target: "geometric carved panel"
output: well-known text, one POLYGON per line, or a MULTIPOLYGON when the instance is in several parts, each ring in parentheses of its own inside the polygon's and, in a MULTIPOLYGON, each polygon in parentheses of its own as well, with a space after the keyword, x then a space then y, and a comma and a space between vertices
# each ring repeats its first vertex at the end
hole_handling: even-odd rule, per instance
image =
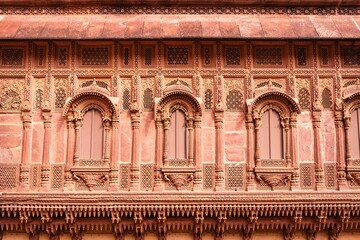
POLYGON ((121 164, 119 167, 119 175, 120 173, 119 182, 119 189, 124 190, 128 190, 129 188, 129 183, 130 165, 128 164, 121 164))
POLYGON ((111 50, 110 47, 106 46, 101 47, 95 46, 97 47, 83 47, 81 50, 81 65, 86 66, 106 66, 108 65, 110 60, 110 56, 109 55, 111 50))
POLYGON ((303 189, 313 189, 314 187, 314 178, 315 174, 314 173, 314 164, 312 163, 303 163, 301 164, 300 165, 300 187, 303 189))
POLYGON ((11 189, 17 187, 19 180, 19 165, 11 165, 4 164, 0 165, 0 188, 1 190, 6 189, 11 189))
POLYGON ((256 46, 258 47, 254 47, 254 56, 255 60, 254 64, 258 66, 282 66, 283 64, 283 48, 281 47, 262 47, 256 46))
POLYGON ((188 47, 167 47, 167 65, 187 65, 189 64, 190 48, 188 47))
POLYGON ((0 79, 0 110, 20 110, 21 105, 24 98, 24 79, 19 78, 17 79, 13 78, 15 79, 0 79))
POLYGON ((336 164, 334 163, 326 163, 324 164, 325 178, 325 183, 327 188, 330 189, 336 189, 337 185, 337 179, 336 164))
POLYGON ((208 189, 212 190, 214 187, 215 173, 215 169, 214 164, 203 164, 203 187, 204 189, 208 189))
POLYGON ((24 65, 24 63, 25 49, 20 47, 6 47, 2 48, 1 49, 1 66, 8 67, 23 67, 24 65))
POLYGON ((140 176, 141 190, 143 190, 147 191, 152 190, 153 186, 154 179, 153 174, 153 164, 142 164, 140 170, 140 176))
POLYGON ((243 189, 244 185, 244 164, 226 164, 225 167, 225 185, 226 189, 231 190, 236 190, 243 189))
POLYGON ((41 165, 32 165, 30 169, 30 187, 31 189, 35 189, 39 187, 40 187, 41 175, 41 165))
POLYGON ((64 166, 62 165, 52 165, 51 168, 51 189, 54 190, 62 190, 63 186, 64 172, 64 166))

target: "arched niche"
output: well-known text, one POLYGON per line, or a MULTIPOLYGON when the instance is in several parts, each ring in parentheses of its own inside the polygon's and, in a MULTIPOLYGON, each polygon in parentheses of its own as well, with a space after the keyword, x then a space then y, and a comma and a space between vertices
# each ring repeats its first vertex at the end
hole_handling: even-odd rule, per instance
POLYGON ((199 156, 201 141, 201 120, 202 112, 199 101, 188 91, 184 90, 179 87, 178 89, 174 88, 169 91, 164 91, 165 94, 159 101, 156 108, 156 114, 157 136, 162 136, 158 138, 157 144, 162 146, 157 146, 157 149, 161 149, 157 156, 159 165, 161 165, 165 180, 169 181, 179 190, 182 186, 192 182, 196 169, 200 164, 200 154, 199 156), (178 140, 183 142, 179 145, 176 144, 178 140), (180 146, 183 149, 175 149, 180 146), (178 134, 181 136, 173 136, 178 134), (179 155, 177 151, 181 152, 179 155))
POLYGON ((90 190, 101 181, 107 181, 110 168, 110 154, 112 123, 118 120, 118 112, 117 107, 103 91, 98 87, 92 86, 87 88, 84 88, 73 97, 67 100, 63 113, 67 120, 68 135, 67 142, 67 158, 66 169, 72 173, 75 179, 79 181, 83 181, 90 190), (88 154, 88 151, 97 151, 88 154), (92 146, 84 146, 87 144, 92 144, 92 146), (100 150, 98 144, 102 144, 100 150), (96 150, 90 149, 96 146, 96 150))
POLYGON ((360 149, 360 92, 356 92, 348 95, 344 98, 343 116, 345 135, 345 158, 346 176, 349 181, 354 185, 360 185, 360 153, 359 155, 360 149))
POLYGON ((297 116, 301 111, 298 103, 292 98, 283 92, 272 91, 263 94, 257 97, 248 107, 251 116, 254 123, 254 136, 255 144, 254 148, 255 170, 256 178, 261 182, 267 185, 272 189, 278 186, 287 186, 287 184, 294 177, 294 173, 298 170, 297 155, 297 133, 296 128, 297 120, 297 116), (264 157, 266 154, 261 154, 262 148, 270 147, 261 145, 272 140, 272 145, 281 144, 281 146, 276 146, 281 153, 276 154, 276 157, 264 157), (261 132, 264 131, 264 125, 267 123, 269 128, 278 128, 275 126, 271 126, 268 124, 275 124, 280 123, 278 136, 266 135, 272 139, 262 139, 261 132))

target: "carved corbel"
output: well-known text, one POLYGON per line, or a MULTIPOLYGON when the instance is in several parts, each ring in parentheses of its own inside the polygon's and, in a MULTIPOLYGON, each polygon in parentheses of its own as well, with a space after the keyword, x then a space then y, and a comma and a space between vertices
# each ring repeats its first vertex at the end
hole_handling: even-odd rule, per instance
POLYGON ((300 210, 296 210, 294 216, 293 215, 293 220, 296 225, 301 223, 302 221, 302 211, 300 210))
POLYGON ((294 235, 295 230, 292 226, 288 226, 284 228, 284 240, 293 240, 295 237, 295 233, 294 235))
POLYGON ((49 240, 60 240, 60 232, 56 231, 58 232, 52 233, 52 231, 49 235, 49 240))
POLYGON ((222 240, 224 236, 225 231, 225 227, 227 218, 226 216, 226 212, 220 212, 217 220, 216 231, 216 240, 222 240))
POLYGON ((93 189, 98 183, 108 181, 109 177, 108 171, 104 172, 105 170, 104 171, 98 170, 90 171, 86 172, 86 170, 83 170, 83 173, 82 171, 78 169, 74 169, 74 175, 73 173, 74 180, 75 180, 79 182, 83 181, 90 191, 94 190, 93 189))
POLYGON ((244 226, 246 227, 243 230, 243 240, 252 240, 254 231, 253 227, 248 226, 244 226))
POLYGON ((48 223, 52 221, 52 220, 50 216, 48 211, 45 211, 41 213, 41 222, 44 223, 48 223))
POLYGON ((197 212, 196 210, 195 223, 194 230, 194 234, 195 240, 200 240, 202 239, 203 227, 204 219, 204 215, 203 211, 199 210, 197 212))
POLYGON ((307 240, 316 240, 316 237, 317 231, 313 229, 308 229, 306 232, 307 240))
POLYGON ((337 228, 336 225, 334 226, 328 230, 328 234, 329 240, 337 240, 339 237, 340 231, 341 233, 341 228, 337 228))
POLYGON ((29 235, 29 240, 39 240, 40 235, 38 231, 35 230, 35 231, 30 232, 29 235))
POLYGON ((167 238, 167 232, 166 215, 165 211, 160 211, 159 210, 157 219, 158 221, 158 239, 161 240, 166 240, 167 238))
POLYGON ((286 186, 287 182, 289 182, 291 178, 289 175, 273 174, 256 174, 256 177, 259 182, 268 185, 271 189, 273 191, 275 187, 282 186, 286 186))
POLYGON ((113 224, 119 224, 121 221, 120 212, 118 211, 112 211, 111 214, 111 220, 113 224))
POLYGON ((142 214, 140 211, 136 211, 138 212, 134 212, 134 216, 135 230, 135 238, 136 240, 140 240, 144 239, 144 230, 142 214))
POLYGON ((31 218, 29 217, 27 212, 22 211, 20 212, 19 213, 19 219, 21 223, 25 223, 26 224, 30 222, 31 220, 31 218))
POLYGON ((74 213, 71 211, 66 211, 65 214, 65 220, 66 224, 71 224, 75 223, 76 219, 74 216, 74 213))

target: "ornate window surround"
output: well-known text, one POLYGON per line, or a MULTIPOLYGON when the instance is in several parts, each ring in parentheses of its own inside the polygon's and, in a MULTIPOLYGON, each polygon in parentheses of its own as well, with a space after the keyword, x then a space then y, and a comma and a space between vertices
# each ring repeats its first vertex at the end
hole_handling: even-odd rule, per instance
POLYGON ((194 180, 197 169, 202 167, 200 161, 201 131, 200 133, 202 110, 199 101, 194 96, 191 90, 187 87, 180 84, 172 85, 164 89, 164 95, 157 104, 156 109, 156 116, 157 136, 162 136, 160 141, 157 141, 157 149, 163 149, 159 155, 162 156, 162 165, 161 170, 164 175, 165 180, 170 181, 178 190, 186 184, 194 180), (186 162, 182 159, 168 159, 168 151, 169 127, 172 113, 179 110, 183 112, 185 116, 187 129, 187 155, 186 162))
POLYGON ((82 180, 89 189, 90 191, 100 181, 105 181, 108 179, 110 170, 110 157, 111 135, 113 124, 113 122, 118 122, 119 112, 118 114, 117 106, 108 96, 111 94, 106 90, 97 86, 95 82, 91 86, 79 89, 72 98, 68 99, 64 107, 63 115, 67 118, 68 137, 67 142, 67 150, 66 171, 70 172, 77 181, 82 180), (85 113, 91 109, 95 109, 101 113, 104 132, 103 157, 101 162, 94 160, 95 161, 80 159, 80 132, 85 113))
POLYGON ((346 171, 346 177, 348 180, 356 185, 360 185, 360 159, 356 159, 352 158, 351 154, 350 143, 350 136, 351 116, 352 112, 357 109, 360 108, 360 91, 356 92, 348 95, 344 97, 344 101, 343 116, 345 135, 345 157, 346 163, 345 161, 346 171))
POLYGON ((297 132, 296 128, 297 120, 297 116, 301 111, 298 103, 291 97, 284 93, 276 91, 272 91, 260 95, 247 107, 251 112, 252 120, 254 123, 254 137, 255 143, 254 150, 255 166, 254 170, 257 180, 269 186, 272 190, 277 186, 285 185, 289 181, 293 182, 298 180, 297 144, 297 132), (270 109, 272 109, 278 113, 280 118, 281 123, 285 132, 284 140, 285 144, 285 153, 284 155, 285 159, 276 160, 262 159, 260 157, 260 128, 263 114, 270 109))

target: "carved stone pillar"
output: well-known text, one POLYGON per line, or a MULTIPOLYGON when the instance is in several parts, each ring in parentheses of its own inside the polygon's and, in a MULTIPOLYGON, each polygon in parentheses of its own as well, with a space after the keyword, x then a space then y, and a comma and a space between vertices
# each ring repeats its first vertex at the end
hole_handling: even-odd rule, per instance
POLYGON ((284 127, 285 133, 286 142, 285 143, 285 155, 286 165, 287 167, 291 167, 291 138, 290 134, 289 119, 285 119, 284 127))
POLYGON ((73 178, 72 174, 70 170, 73 165, 74 159, 74 154, 75 134, 75 125, 73 115, 72 116, 71 114, 67 116, 67 130, 68 128, 67 135, 67 152, 65 168, 65 176, 64 189, 67 190, 73 190, 74 186, 73 178))
POLYGON ((261 165, 260 160, 260 128, 261 120, 259 118, 255 118, 255 124, 254 128, 255 138, 255 154, 254 152, 255 158, 255 167, 261 165))
POLYGON ((80 151, 80 143, 81 139, 80 130, 82 126, 82 121, 80 119, 76 119, 75 124, 75 142, 74 159, 74 166, 78 166, 79 165, 80 151))
POLYGON ((345 138, 345 152, 346 166, 349 166, 351 157, 350 148, 350 126, 351 122, 350 117, 346 116, 345 118, 344 116, 344 120, 345 138))
POLYGON ((162 191, 163 189, 163 184, 161 171, 162 161, 162 157, 163 151, 162 153, 163 140, 162 142, 163 125, 160 117, 156 117, 158 118, 155 120, 156 128, 156 150, 155 154, 154 181, 154 191, 162 191))
POLYGON ((41 186, 42 190, 47 191, 50 187, 50 163, 51 141, 51 118, 52 116, 50 104, 47 100, 42 110, 42 114, 44 121, 44 135, 43 152, 43 156, 41 170, 41 186))
POLYGON ((110 167, 110 133, 111 123, 109 119, 105 119, 103 122, 104 132, 104 166, 106 167, 110 167))
POLYGON ((295 190, 300 188, 299 181, 299 171, 298 154, 298 150, 297 131, 297 125, 296 114, 292 114, 290 118, 290 122, 289 127, 290 125, 291 145, 291 153, 292 167, 294 171, 291 178, 291 190, 295 190))
POLYGON ((324 169, 322 156, 322 152, 320 141, 321 143, 320 136, 320 130, 321 116, 321 112, 319 111, 315 111, 314 109, 313 114, 313 123, 314 143, 314 151, 315 171, 315 180, 316 190, 324 190, 325 188, 324 175, 324 169))
POLYGON ((130 177, 130 190, 133 191, 138 191, 140 188, 139 174, 140 156, 140 143, 141 145, 140 138, 140 117, 139 112, 134 112, 131 114, 132 128, 133 132, 132 141, 132 163, 130 177))
POLYGON ((120 149, 119 140, 119 121, 117 120, 113 120, 112 123, 112 140, 111 153, 110 164, 109 185, 109 191, 117 191, 118 187, 118 174, 119 154, 119 147, 120 149))
POLYGON ((344 141, 344 125, 342 120, 343 116, 341 111, 335 111, 335 121, 336 141, 336 149, 337 169, 338 189, 341 190, 348 189, 347 180, 346 182, 345 162, 344 141))
POLYGON ((195 137, 194 150, 194 158, 196 169, 195 175, 194 178, 194 190, 201 190, 202 188, 202 166, 201 141, 202 136, 201 135, 201 117, 199 116, 195 116, 194 123, 194 128, 195 134, 194 139, 195 137))
POLYGON ((246 165, 247 171, 247 176, 246 187, 247 191, 255 190, 256 189, 254 171, 255 164, 254 153, 254 125, 251 112, 248 112, 246 116, 246 123, 247 135, 247 167, 246 165))
POLYGON ((216 136, 215 151, 215 190, 217 191, 221 191, 225 190, 225 182, 224 161, 224 136, 223 123, 224 111, 222 107, 223 106, 218 106, 215 110, 215 132, 216 136))
POLYGON ((22 157, 20 171, 20 188, 24 190, 28 189, 29 187, 29 165, 31 158, 31 136, 32 118, 31 105, 30 103, 27 99, 22 107, 22 113, 23 125, 23 132, 22 153, 22 157))
POLYGON ((165 119, 164 122, 164 141, 163 148, 164 146, 164 151, 163 155, 164 165, 167 166, 169 165, 168 152, 168 143, 169 137, 168 135, 169 133, 170 119, 165 119))
POLYGON ((194 164, 194 154, 193 156, 194 150, 194 135, 193 122, 191 119, 188 121, 188 125, 187 127, 189 139, 188 140, 188 155, 187 157, 188 161, 188 165, 193 166, 194 164))

